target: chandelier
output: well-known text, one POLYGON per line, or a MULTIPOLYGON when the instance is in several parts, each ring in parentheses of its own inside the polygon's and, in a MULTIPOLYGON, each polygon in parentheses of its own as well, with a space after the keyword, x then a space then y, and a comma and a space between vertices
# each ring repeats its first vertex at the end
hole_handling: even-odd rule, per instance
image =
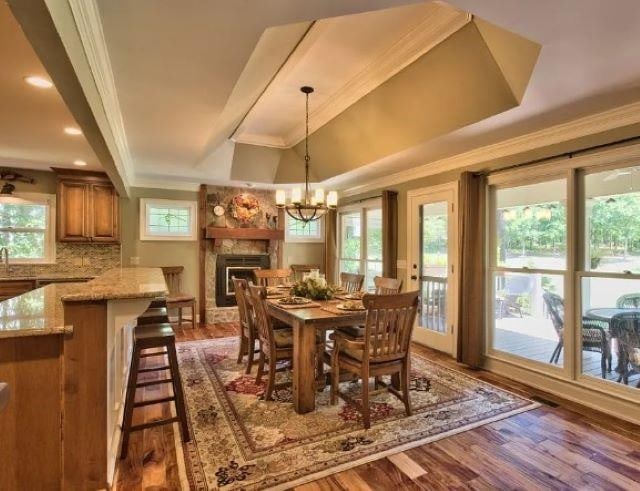
POLYGON ((305 185, 304 192, 299 188, 292 189, 289 203, 287 203, 286 192, 283 190, 276 190, 276 206, 285 210, 290 217, 305 224, 319 219, 330 210, 336 208, 338 196, 336 191, 328 191, 325 203, 325 193, 323 189, 316 189, 312 193, 309 186, 309 166, 310 158, 308 148, 309 124, 309 94, 313 93, 314 87, 304 86, 299 89, 306 95, 306 119, 305 142, 305 185))

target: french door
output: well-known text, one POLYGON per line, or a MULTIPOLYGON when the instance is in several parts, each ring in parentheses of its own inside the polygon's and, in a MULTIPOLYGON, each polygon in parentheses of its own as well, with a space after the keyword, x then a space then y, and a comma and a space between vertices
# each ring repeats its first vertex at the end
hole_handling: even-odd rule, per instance
POLYGON ((444 185, 412 191, 408 193, 408 247, 407 290, 419 290, 421 294, 420 308, 413 334, 414 341, 453 355, 455 351, 457 330, 457 267, 455 263, 457 251, 457 182, 444 185))

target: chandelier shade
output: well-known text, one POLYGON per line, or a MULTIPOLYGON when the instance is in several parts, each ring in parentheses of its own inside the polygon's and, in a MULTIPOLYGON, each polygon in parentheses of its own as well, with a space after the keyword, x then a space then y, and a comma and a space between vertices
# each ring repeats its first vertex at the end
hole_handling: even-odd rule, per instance
POLYGON ((276 206, 285 210, 292 219, 306 223, 319 219, 323 216, 330 210, 336 208, 338 203, 338 196, 336 191, 330 191, 325 195, 324 189, 319 188, 311 191, 309 183, 309 169, 310 157, 308 148, 309 126, 309 94, 313 93, 314 89, 308 86, 304 86, 299 89, 305 94, 306 99, 305 124, 305 185, 304 190, 298 187, 292 189, 289 203, 287 199, 286 191, 282 190, 276 190, 276 206))

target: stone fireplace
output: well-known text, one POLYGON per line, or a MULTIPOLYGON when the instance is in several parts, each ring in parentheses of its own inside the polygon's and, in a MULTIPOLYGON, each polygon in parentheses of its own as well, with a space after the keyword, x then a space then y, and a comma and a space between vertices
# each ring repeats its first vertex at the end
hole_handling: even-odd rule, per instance
POLYGON ((271 240, 264 235, 274 231, 273 218, 267 221, 267 214, 271 217, 279 215, 275 203, 275 192, 271 190, 216 186, 208 186, 206 218, 207 228, 207 240, 205 256, 205 310, 207 323, 238 321, 238 313, 228 271, 233 271, 236 276, 248 275, 252 279, 250 268, 276 268, 280 266, 279 259, 283 245, 283 240, 271 240), (229 207, 233 197, 242 193, 248 193, 257 198, 260 203, 260 212, 253 223, 248 226, 243 226, 232 216, 229 207), (221 205, 227 210, 223 217, 213 217, 213 205, 221 205), (240 268, 235 270, 227 270, 227 268, 240 268))
POLYGON ((253 255, 241 254, 218 254, 216 261, 216 272, 215 295, 216 306, 221 307, 235 306, 236 302, 232 279, 233 277, 253 281, 253 271, 257 269, 269 269, 270 265, 270 257, 266 254, 253 255))

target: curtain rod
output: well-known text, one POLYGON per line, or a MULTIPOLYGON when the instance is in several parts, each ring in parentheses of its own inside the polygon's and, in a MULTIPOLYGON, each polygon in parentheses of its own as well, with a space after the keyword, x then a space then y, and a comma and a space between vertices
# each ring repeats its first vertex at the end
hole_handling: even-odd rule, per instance
POLYGON ((603 148, 611 147, 640 140, 640 136, 634 136, 612 142, 595 145, 569 152, 560 153, 552 156, 535 159, 521 163, 515 164, 492 171, 478 172, 473 174, 480 175, 488 175, 494 173, 510 170, 521 167, 536 164, 542 163, 560 158, 572 158, 575 156, 603 148))

